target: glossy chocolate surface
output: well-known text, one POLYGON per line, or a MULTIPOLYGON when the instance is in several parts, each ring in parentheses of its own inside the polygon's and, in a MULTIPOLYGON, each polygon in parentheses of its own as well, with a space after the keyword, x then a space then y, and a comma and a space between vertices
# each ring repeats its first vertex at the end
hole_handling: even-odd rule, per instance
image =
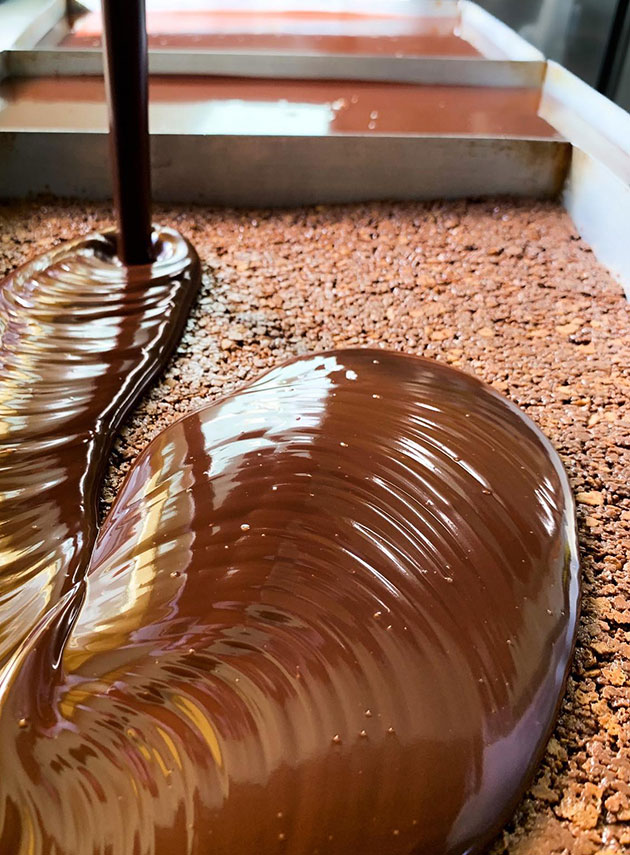
POLYGON ((127 269, 114 256, 114 235, 94 236, 63 245, 13 272, 0 286, 0 665, 4 664, 44 614, 82 580, 96 534, 98 489, 112 439, 123 418, 161 368, 178 340, 199 281, 199 263, 193 248, 174 231, 165 229, 154 235, 155 264, 127 269))
MULTIPOLYGON (((157 437, 133 466, 99 534, 87 570, 87 582, 67 591, 5 667, 0 684, 0 852, 127 855, 131 853, 383 855, 476 852, 507 817, 541 756, 562 692, 575 633, 579 587, 573 503, 564 471, 552 446, 516 407, 473 378, 435 362, 382 351, 351 350, 306 357, 280 367, 239 392, 176 422, 157 437)), ((30 518, 7 541, 27 566, 30 518)), ((41 488, 28 497, 38 519, 48 506, 41 488)), ((44 457, 35 472, 39 485, 55 478, 44 457)), ((48 524, 37 539, 54 551, 57 531, 48 524)), ((59 469, 66 496, 78 495, 77 482, 59 469)), ((32 599, 50 587, 39 572, 30 588, 32 599)), ((58 519, 82 518, 77 503, 60 510, 58 519)), ((48 401, 67 401, 66 377, 48 401)), ((4 470, 3 493, 14 483, 4 470)), ((80 456, 71 477, 86 466, 80 456)))
MULTIPOLYGON (((352 134, 461 134, 479 136, 533 137, 559 138, 557 133, 538 113, 541 92, 537 89, 398 84, 349 81, 251 80, 243 78, 177 77, 153 76, 150 82, 151 126, 154 133, 255 134, 309 136, 352 134)), ((0 85, 0 97, 4 102, 0 115, 0 127, 11 128, 104 130, 107 125, 103 82, 97 78, 41 78, 6 81, 0 85)))
POLYGON ((148 116, 148 63, 144 0, 103 0, 105 79, 109 119, 109 135, 114 204, 118 222, 117 237, 117 254, 126 265, 133 266, 153 262, 151 202, 151 167, 148 116))

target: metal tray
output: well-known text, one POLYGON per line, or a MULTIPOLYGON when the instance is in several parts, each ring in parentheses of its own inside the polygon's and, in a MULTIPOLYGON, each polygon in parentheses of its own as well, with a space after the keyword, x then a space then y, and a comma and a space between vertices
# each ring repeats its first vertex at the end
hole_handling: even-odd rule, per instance
MULTIPOLYGON (((333 129, 260 131, 253 112, 241 123, 239 133, 213 133, 211 128, 186 128, 186 104, 174 105, 168 115, 154 103, 152 145, 156 197, 162 200, 239 205, 288 205, 380 199, 450 198, 501 194, 539 197, 560 195, 570 215, 601 261, 630 289, 630 245, 624 232, 630 217, 630 116, 555 63, 545 63, 538 52, 473 3, 435 0, 414 6, 434 15, 457 13, 469 40, 489 54, 501 43, 504 59, 391 56, 339 55, 269 51, 164 50, 150 51, 151 74, 174 78, 184 91, 191 74, 229 88, 233 77, 252 80, 357 81, 391 85, 413 84, 418 93, 438 84, 448 99, 459 85, 475 95, 482 113, 490 92, 529 92, 538 101, 538 113, 551 127, 542 134, 511 133, 508 127, 495 132, 398 130, 337 131, 333 129)), ((43 121, 12 125, 0 103, 0 196, 16 198, 43 193, 105 199, 110 194, 104 104, 97 99, 94 116, 73 124, 71 111, 55 127, 43 121)), ((22 48, 0 52, 0 88, 38 79, 99 77, 103 71, 100 51, 31 47, 43 34, 31 25, 31 36, 21 38, 22 48)), ((49 7, 45 26, 54 30, 49 7)))

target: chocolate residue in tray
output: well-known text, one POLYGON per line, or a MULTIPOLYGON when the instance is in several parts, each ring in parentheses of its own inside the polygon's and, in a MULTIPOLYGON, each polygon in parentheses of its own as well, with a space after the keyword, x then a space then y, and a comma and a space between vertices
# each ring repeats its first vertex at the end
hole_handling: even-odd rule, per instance
MULTIPOLYGON (((150 47, 159 48, 280 51, 284 50, 330 54, 343 54, 433 56, 481 56, 480 52, 458 34, 460 21, 457 16, 394 16, 328 12, 264 12, 254 9, 168 12, 149 10, 147 17, 148 42, 150 47)), ((73 30, 62 39, 62 46, 76 48, 101 46, 102 16, 97 12, 79 18, 73 30)), ((494 48, 493 55, 501 55, 499 48, 494 48)))
MULTIPOLYGON (((151 436, 181 414, 224 393, 292 355, 338 346, 383 345, 436 358, 481 376, 511 398, 538 423, 560 451, 577 495, 584 585, 583 610, 576 657, 561 715, 536 780, 492 852, 545 855, 566 851, 579 855, 622 852, 628 846, 630 739, 628 715, 630 578, 627 555, 630 544, 630 462, 628 458, 630 330, 628 308, 620 287, 600 267, 560 208, 548 202, 497 202, 351 206, 283 212, 239 212, 169 209, 160 213, 192 238, 205 263, 205 285, 178 352, 162 382, 145 398, 117 442, 104 502, 110 502, 123 473, 151 436)), ((3 210, 3 263, 7 269, 82 229, 89 231, 103 223, 103 208, 93 217, 83 205, 49 205, 43 207, 12 206, 3 210)))

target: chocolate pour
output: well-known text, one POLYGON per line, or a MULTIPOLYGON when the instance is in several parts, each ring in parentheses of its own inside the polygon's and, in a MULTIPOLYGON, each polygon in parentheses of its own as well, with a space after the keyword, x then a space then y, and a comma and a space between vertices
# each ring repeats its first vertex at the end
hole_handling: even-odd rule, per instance
POLYGON ((148 63, 144 0, 103 0, 103 27, 105 46, 105 79, 109 112, 109 132, 115 208, 118 221, 117 252, 126 265, 141 265, 150 263, 153 259, 151 220, 151 187, 148 115, 148 63))
POLYGON ((96 235, 68 243, 14 271, 0 286, 0 669, 47 611, 82 581, 96 533, 98 490, 114 433, 139 396, 160 370, 177 342, 199 282, 199 263, 194 249, 176 233, 165 228, 154 235, 155 264, 126 269, 115 257, 114 234, 96 235))
POLYGON ((302 358, 276 369, 240 392, 180 420, 161 433, 137 460, 99 534, 87 568, 87 583, 68 592, 38 625, 0 680, 0 851, 121 855, 129 853, 297 853, 387 855, 477 852, 506 818, 540 758, 563 690, 576 627, 579 584, 573 504, 564 470, 548 441, 513 405, 475 379, 435 362, 381 351, 354 350, 302 358))

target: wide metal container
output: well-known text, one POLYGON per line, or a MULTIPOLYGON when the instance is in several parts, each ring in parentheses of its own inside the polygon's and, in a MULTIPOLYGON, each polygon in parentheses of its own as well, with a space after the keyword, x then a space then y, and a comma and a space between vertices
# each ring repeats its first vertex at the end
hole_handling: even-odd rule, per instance
MULTIPOLYGON (((267 206, 382 199, 400 200, 505 195, 562 198, 578 229, 606 266, 630 288, 630 248, 623 233, 630 214, 630 116, 558 65, 550 62, 508 28, 468 0, 428 0, 416 3, 372 3, 345 41, 346 53, 339 53, 334 2, 327 23, 329 43, 316 31, 269 50, 250 36, 224 49, 175 38, 160 47, 157 29, 150 54, 152 155, 156 198, 167 201, 267 206), (438 42, 421 56, 399 41, 403 32, 438 32, 438 42), (439 55, 441 44, 452 55, 439 55)), ((64 18, 64 3, 40 3, 40 19, 27 14, 30 0, 24 0, 23 28, 14 22, 12 46, 0 52, 0 196, 16 198, 43 193, 97 199, 110 195, 107 162, 107 123, 97 29, 82 41, 80 27, 73 35, 64 18)))

